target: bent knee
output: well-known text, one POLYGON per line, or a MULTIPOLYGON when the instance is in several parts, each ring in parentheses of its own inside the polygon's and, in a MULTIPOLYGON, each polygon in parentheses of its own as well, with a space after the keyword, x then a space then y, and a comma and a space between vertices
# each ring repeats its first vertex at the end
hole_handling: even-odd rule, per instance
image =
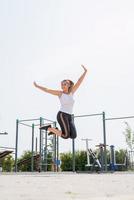
POLYGON ((61 136, 63 139, 67 139, 71 137, 67 136, 66 136, 62 134, 61 136))
POLYGON ((72 139, 74 139, 78 136, 76 135, 72 136, 69 137, 72 139))

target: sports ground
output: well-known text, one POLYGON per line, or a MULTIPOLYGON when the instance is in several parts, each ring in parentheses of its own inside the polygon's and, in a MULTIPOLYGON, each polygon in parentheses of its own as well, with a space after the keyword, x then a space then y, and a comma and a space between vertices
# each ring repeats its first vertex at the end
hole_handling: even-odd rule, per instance
POLYGON ((0 176, 0 200, 134 200, 134 173, 130 172, 123 173, 98 174, 64 173, 16 173, 18 174, 10 173, 5 173, 7 174, 1 173, 0 176))

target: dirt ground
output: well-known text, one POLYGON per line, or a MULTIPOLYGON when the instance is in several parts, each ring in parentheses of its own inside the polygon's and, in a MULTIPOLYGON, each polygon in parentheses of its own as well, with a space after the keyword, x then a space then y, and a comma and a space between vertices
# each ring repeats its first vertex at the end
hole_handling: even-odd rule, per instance
POLYGON ((0 200, 134 200, 134 173, 124 173, 102 174, 88 174, 66 173, 16 173, 18 174, 12 173, 0 173, 0 200))

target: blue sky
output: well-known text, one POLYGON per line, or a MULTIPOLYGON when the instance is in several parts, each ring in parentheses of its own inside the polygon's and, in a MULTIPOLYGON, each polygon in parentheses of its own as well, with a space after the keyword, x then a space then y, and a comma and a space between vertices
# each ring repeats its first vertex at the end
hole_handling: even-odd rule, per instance
MULTIPOLYGON (((80 0, 23 0, 25 1, 17 0, 0 0, 0 25, 1 29, 0 34, 0 88, 1 94, 0 103, 1 107, 0 112, 0 131, 6 131, 10 134, 7 136, 1 136, 0 146, 15 146, 15 123, 16 119, 38 118, 42 116, 56 121, 56 114, 59 108, 59 103, 58 98, 44 93, 33 87, 33 80, 49 88, 56 89, 60 89, 60 81, 65 78, 71 78, 75 83, 83 71, 80 65, 83 64, 88 68, 88 73, 84 81, 75 96, 76 103, 74 109, 74 114, 78 115, 83 114, 99 113, 105 111, 107 117, 110 117, 134 115, 133 103, 134 99, 133 87, 134 61, 133 57, 134 49, 134 3, 130 0, 104 0, 100 1, 80 0)), ((84 148, 80 138, 93 138, 92 146, 102 141, 101 124, 100 119, 85 119, 75 123, 78 128, 77 148, 84 148)), ((124 129, 124 121, 112 122, 107 124, 108 144, 114 143, 118 148, 124 147, 125 143, 122 133, 124 129)), ((20 151, 29 148, 30 141, 29 130, 22 129, 20 144, 20 151)), ((60 145, 61 151, 70 149, 71 145, 70 140, 66 141, 60 139, 60 145)), ((132 120, 127 120, 134 129, 132 120)))

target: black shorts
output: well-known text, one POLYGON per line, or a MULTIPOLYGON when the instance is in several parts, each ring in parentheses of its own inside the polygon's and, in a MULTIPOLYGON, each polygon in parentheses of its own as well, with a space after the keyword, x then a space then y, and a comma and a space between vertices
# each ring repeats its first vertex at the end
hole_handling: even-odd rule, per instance
POLYGON ((77 136, 77 134, 73 118, 71 114, 66 113, 59 111, 57 115, 57 120, 61 128, 62 133, 61 137, 65 139, 72 138, 70 139, 75 139, 77 136))

